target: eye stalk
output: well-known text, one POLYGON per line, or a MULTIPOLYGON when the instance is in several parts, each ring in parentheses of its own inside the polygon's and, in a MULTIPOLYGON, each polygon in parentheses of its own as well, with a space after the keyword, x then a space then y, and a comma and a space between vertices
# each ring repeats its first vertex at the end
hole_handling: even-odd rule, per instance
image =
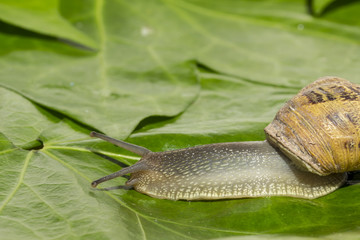
POLYGON ((104 140, 122 148, 134 153, 140 156, 144 156, 149 153, 151 152, 151 151, 143 147, 129 143, 119 140, 109 137, 103 134, 92 131, 90 134, 91 137, 96 137, 104 140))
MULTIPOLYGON (((104 140, 122 148, 139 155, 142 156, 146 156, 147 154, 151 153, 151 151, 143 147, 125 142, 120 140, 115 139, 100 133, 94 132, 94 131, 90 133, 91 138, 92 137, 96 137, 104 140)), ((138 162, 137 164, 124 168, 121 170, 111 174, 103 177, 92 182, 91 185, 95 189, 100 183, 119 177, 132 173, 142 171, 147 169, 148 167, 145 162, 138 162)))

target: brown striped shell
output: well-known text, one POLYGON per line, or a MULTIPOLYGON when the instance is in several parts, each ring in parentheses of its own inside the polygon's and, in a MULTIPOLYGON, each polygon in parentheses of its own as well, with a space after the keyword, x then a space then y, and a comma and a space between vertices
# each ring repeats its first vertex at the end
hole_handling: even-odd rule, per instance
POLYGON ((274 120, 265 128, 265 132, 271 144, 279 148, 300 167, 314 173, 321 175, 327 175, 333 173, 346 172, 360 169, 360 85, 355 84, 343 79, 335 77, 325 77, 319 79, 301 90, 298 94, 286 103, 279 111, 276 115, 274 120))

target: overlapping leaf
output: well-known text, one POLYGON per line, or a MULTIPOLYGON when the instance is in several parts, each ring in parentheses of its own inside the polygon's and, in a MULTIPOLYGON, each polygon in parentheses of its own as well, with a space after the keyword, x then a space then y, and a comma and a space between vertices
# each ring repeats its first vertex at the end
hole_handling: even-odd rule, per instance
POLYGON ((0 19, 4 21, 21 27, 26 29, 33 30, 37 32, 56 37, 63 38, 76 42, 90 48, 96 48, 97 46, 95 41, 74 27, 65 19, 59 13, 59 0, 50 0, 46 2, 33 0, 33 1, 20 0, 18 1, 2 0, 0 3, 0 13, 1 11, 0 19))
MULTIPOLYGON (((278 108, 304 85, 323 75, 337 75, 359 83, 360 30, 356 11, 360 4, 354 3, 329 10, 327 3, 316 5, 324 13, 316 19, 306 14, 304 1, 205 1, 201 0, 117 1, 5 1, 0 1, 1 22, 0 35, 0 85, 0 133, 0 237, 5 239, 192 239, 226 238, 249 239, 248 235, 267 234, 258 238, 296 237, 320 237, 335 238, 348 230, 347 239, 355 239, 359 226, 359 185, 348 186, 320 199, 306 200, 281 197, 204 202, 171 201, 154 199, 133 191, 118 190, 108 192, 91 190, 89 185, 92 180, 115 171, 120 168, 98 156, 102 154, 111 156, 127 164, 133 164, 138 158, 108 144, 88 137, 89 130, 97 129, 119 138, 124 138, 133 133, 128 140, 155 150, 166 150, 214 142, 265 139, 262 130, 273 117, 278 108)), ((112 186, 124 183, 125 179, 117 179, 103 185, 112 186)))

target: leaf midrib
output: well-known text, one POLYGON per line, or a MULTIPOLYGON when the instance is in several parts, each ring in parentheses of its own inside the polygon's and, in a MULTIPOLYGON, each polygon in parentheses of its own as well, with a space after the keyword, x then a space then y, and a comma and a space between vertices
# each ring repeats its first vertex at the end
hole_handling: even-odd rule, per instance
POLYGON ((33 155, 33 151, 29 151, 29 152, 26 156, 24 163, 24 164, 20 173, 17 183, 14 188, 6 198, 0 206, 0 214, 6 206, 11 200, 13 198, 23 182, 25 174, 29 164, 30 160, 33 155))

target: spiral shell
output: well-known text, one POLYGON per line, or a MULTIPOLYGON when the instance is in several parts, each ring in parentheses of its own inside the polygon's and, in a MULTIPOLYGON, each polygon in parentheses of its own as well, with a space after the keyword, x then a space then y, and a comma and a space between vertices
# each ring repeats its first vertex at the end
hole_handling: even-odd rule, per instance
POLYGON ((360 85, 355 84, 343 79, 335 77, 325 77, 319 79, 313 83, 304 88, 283 106, 276 115, 274 120, 265 128, 265 132, 271 144, 279 148, 300 167, 314 173, 321 175, 327 175, 333 173, 346 172, 360 169, 360 85))

